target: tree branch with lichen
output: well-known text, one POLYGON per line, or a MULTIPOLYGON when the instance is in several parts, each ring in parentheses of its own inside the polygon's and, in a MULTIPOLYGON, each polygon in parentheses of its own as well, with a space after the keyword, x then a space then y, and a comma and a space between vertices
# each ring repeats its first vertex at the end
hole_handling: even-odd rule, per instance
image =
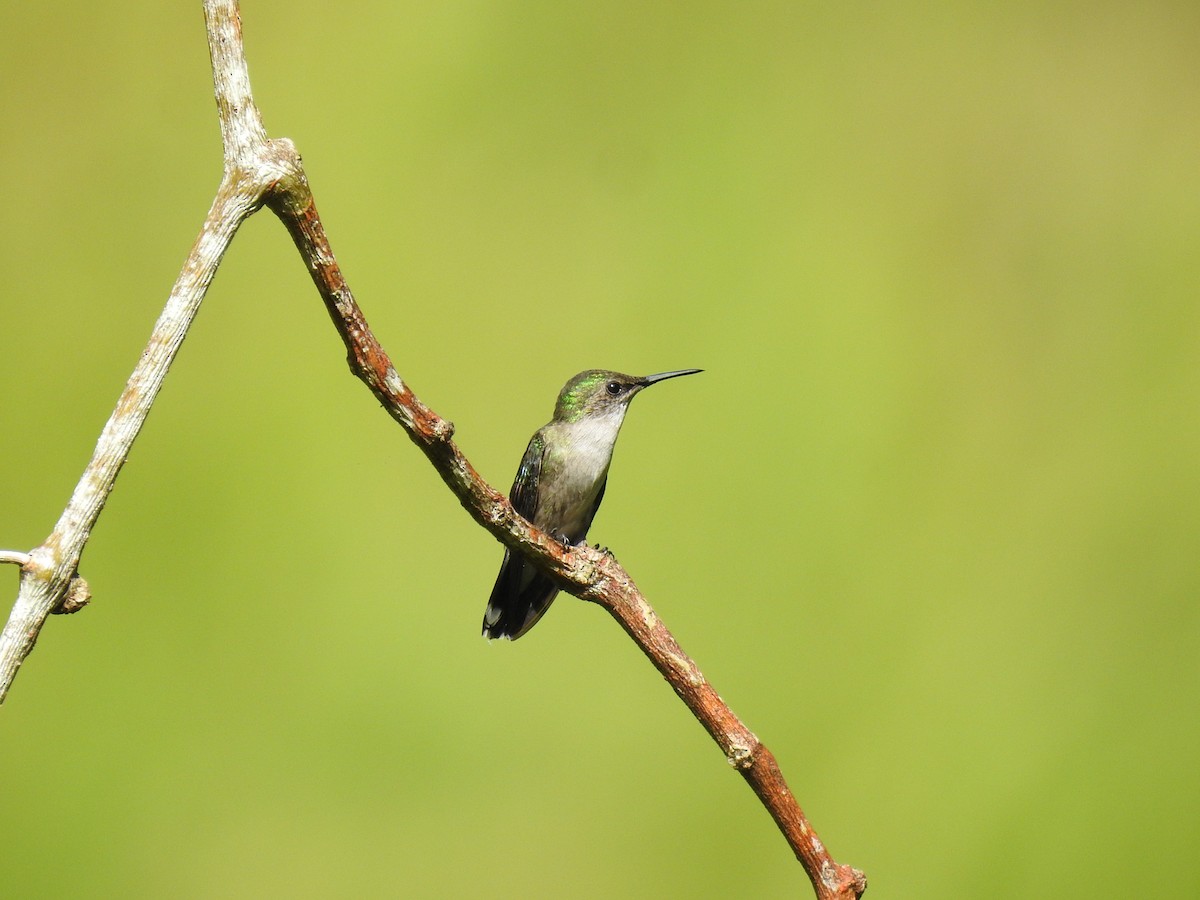
POLYGON ((515 513, 507 498, 483 481, 453 441, 454 426, 424 405, 399 374, 371 330, 336 261, 320 219, 296 149, 289 140, 268 138, 250 89, 236 0, 205 0, 205 15, 224 154, 224 173, 211 208, 142 355, 98 441, 96 451, 58 523, 45 541, 28 553, 0 550, 0 561, 19 565, 21 574, 17 602, 0 638, 0 701, 5 697, 23 660, 28 656, 49 613, 74 611, 87 602, 87 587, 77 570, 85 544, 225 252, 243 221, 264 206, 273 210, 289 232, 346 347, 349 365, 425 455, 470 515, 507 547, 528 557, 567 592, 605 608, 655 666, 755 792, 780 829, 822 900, 861 896, 867 884, 861 871, 834 862, 791 793, 773 755, 727 706, 659 618, 621 565, 610 554, 584 546, 568 548, 515 513))

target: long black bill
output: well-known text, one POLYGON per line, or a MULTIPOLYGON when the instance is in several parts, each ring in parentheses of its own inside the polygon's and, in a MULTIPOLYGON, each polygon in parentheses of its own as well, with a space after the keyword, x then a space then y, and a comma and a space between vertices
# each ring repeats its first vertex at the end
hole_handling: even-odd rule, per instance
POLYGON ((657 382, 676 377, 700 373, 703 369, 687 369, 665 372, 646 376, 640 379, 641 386, 647 386, 657 382))

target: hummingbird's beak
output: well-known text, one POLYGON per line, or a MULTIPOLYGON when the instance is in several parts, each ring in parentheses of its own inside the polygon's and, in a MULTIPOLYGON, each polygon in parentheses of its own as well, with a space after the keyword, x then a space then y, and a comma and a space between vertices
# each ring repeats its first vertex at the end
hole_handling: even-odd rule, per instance
POLYGON ((648 386, 657 382, 676 377, 700 373, 703 369, 686 369, 666 372, 645 376, 639 380, 640 386, 648 386))

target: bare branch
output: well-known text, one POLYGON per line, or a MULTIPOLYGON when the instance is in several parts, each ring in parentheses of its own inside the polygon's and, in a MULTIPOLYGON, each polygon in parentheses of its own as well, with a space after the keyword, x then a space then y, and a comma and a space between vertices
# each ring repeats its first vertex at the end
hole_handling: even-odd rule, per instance
POLYGON ((138 435, 223 256, 241 223, 261 206, 264 196, 278 176, 277 151, 267 140, 249 94, 249 81, 241 46, 240 23, 235 3, 206 4, 206 14, 225 152, 225 171, 215 199, 147 343, 99 439, 93 455, 52 533, 22 561, 17 600, 0 637, 0 703, 6 697, 19 668, 33 648, 47 616, 56 611, 73 611, 79 608, 79 587, 72 588, 83 549, 138 435))
POLYGON ((372 391, 390 415, 401 424, 474 519, 507 546, 528 556, 573 595, 600 604, 615 618, 656 667, 721 748, 728 761, 742 774, 775 820, 812 881, 819 899, 860 897, 866 887, 865 876, 854 868, 836 863, 823 846, 785 782, 773 755, 728 707, 681 648, 622 567, 610 554, 585 547, 568 549, 515 513, 508 500, 480 477, 452 440, 453 426, 422 403, 399 376, 382 346, 378 343, 339 268, 319 218, 311 193, 298 162, 294 177, 279 183, 267 202, 291 234, 347 348, 350 368, 372 391))
POLYGON ((248 69, 244 53, 239 9, 236 2, 218 3, 205 2, 204 9, 226 173, 248 165, 268 142, 260 113, 252 98, 248 69))
POLYGON ((0 701, 50 612, 86 600, 87 586, 76 574, 83 547, 222 257, 242 221, 265 204, 275 212, 290 233, 347 348, 349 365, 424 453, 472 517, 507 546, 526 555, 570 593, 606 608, 658 669, 760 798, 785 836, 822 900, 861 896, 867 884, 861 871, 836 863, 823 846, 785 782, 772 754, 732 712, 681 648, 613 556, 587 547, 567 549, 515 513, 508 500, 480 477, 452 440, 453 426, 424 405, 400 377, 368 325, 340 271, 319 218, 300 160, 290 140, 268 140, 250 91, 237 5, 233 0, 205 0, 205 11, 225 160, 224 176, 212 207, 147 346, 99 440, 95 454, 60 521, 46 541, 27 555, 3 550, 0 561, 21 564, 21 584, 17 603, 0 639, 0 701))
POLYGON ((865 876, 858 870, 836 863, 825 849, 788 787, 773 755, 732 712, 677 643, 624 570, 610 554, 585 547, 568 549, 515 513, 508 500, 480 477, 452 440, 453 426, 424 405, 401 378, 372 332, 337 264, 320 219, 307 181, 297 159, 294 177, 279 183, 267 202, 289 231, 346 346, 351 371, 365 383, 426 456, 472 517, 504 544, 525 555, 554 577, 565 591, 603 606, 623 627, 719 745, 730 763, 742 774, 772 816, 805 869, 820 899, 860 897, 866 888, 865 876))

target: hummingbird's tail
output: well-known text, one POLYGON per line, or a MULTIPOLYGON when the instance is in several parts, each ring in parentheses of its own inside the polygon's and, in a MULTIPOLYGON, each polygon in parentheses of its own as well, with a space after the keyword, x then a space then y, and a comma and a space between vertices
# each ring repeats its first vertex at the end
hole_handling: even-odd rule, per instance
POLYGON ((490 640, 499 639, 516 640, 533 627, 550 606, 558 591, 554 583, 526 562, 523 556, 506 550, 504 560, 492 592, 483 618, 482 631, 484 637, 490 640))

